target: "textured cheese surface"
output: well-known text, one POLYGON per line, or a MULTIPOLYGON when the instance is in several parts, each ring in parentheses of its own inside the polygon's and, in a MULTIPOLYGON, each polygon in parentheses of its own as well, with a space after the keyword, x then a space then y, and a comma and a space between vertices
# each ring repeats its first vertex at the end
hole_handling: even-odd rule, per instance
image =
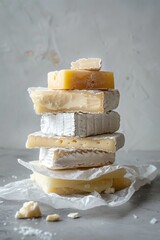
POLYGON ((51 193, 55 193, 64 195, 75 194, 82 194, 91 192, 96 191, 100 193, 104 191, 109 191, 110 188, 114 188, 116 191, 128 187, 131 183, 132 182, 128 179, 123 177, 125 175, 122 175, 118 170, 117 172, 117 176, 115 179, 114 177, 116 174, 116 172, 110 174, 109 178, 107 178, 107 174, 97 179, 89 180, 91 181, 67 180, 57 179, 46 176, 36 172, 31 175, 31 179, 37 183, 43 190, 44 192, 51 193))
POLYGON ((43 190, 44 192, 51 193, 56 193, 61 195, 78 194, 82 194, 95 191, 100 192, 101 192, 112 187, 113 181, 112 179, 100 178, 98 180, 84 181, 70 180, 70 181, 58 179, 51 178, 47 176, 43 175, 39 173, 34 173, 31 175, 31 179, 37 183, 43 190))
POLYGON ((15 218, 32 218, 41 217, 41 212, 39 206, 37 202, 29 201, 30 202, 25 202, 22 207, 18 212, 16 212, 15 218))
POLYGON ((67 148, 80 149, 84 149, 99 150, 111 153, 115 153, 119 148, 123 147, 124 143, 124 135, 121 133, 106 134, 94 136, 92 137, 83 138, 77 137, 62 137, 50 135, 46 135, 41 132, 36 132, 29 135, 26 143, 26 147, 29 148, 67 148))
POLYGON ((119 128, 120 124, 120 118, 119 114, 113 111, 101 114, 96 114, 74 113, 66 113, 48 114, 44 114, 41 118, 41 131, 46 134, 50 134, 60 136, 74 136, 85 137, 90 136, 107 133, 112 133, 116 132, 119 128))
POLYGON ((114 163, 115 159, 115 154, 113 153, 107 153, 102 151, 84 150, 79 149, 75 150, 71 149, 59 149, 49 148, 51 149, 45 148, 41 148, 40 150, 39 159, 42 165, 43 165, 51 169, 59 169, 76 168, 95 167, 107 165, 114 163))
POLYGON ((48 73, 48 88, 51 89, 100 89, 114 89, 114 79, 113 72, 96 71, 80 70, 75 70, 65 69, 67 70, 62 70, 48 73))
POLYGON ((102 61, 100 58, 83 58, 79 59, 73 62, 71 62, 71 69, 78 70, 97 70, 97 71, 101 69, 101 65, 102 61))
POLYGON ((118 107, 119 101, 119 97, 120 95, 118 90, 110 90, 106 91, 96 90, 50 90, 46 88, 31 88, 27 90, 29 91, 29 93, 34 105, 34 108, 37 114, 47 113, 62 112, 73 112, 96 113, 101 113, 109 111, 114 109, 118 107))

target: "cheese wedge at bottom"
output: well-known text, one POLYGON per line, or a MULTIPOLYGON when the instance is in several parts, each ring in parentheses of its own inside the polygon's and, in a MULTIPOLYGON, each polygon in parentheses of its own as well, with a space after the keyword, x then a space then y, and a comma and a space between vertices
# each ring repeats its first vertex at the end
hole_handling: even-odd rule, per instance
POLYGON ((130 186, 131 182, 128 178, 124 178, 122 172, 118 171, 119 169, 112 173, 106 174, 105 175, 93 180, 88 181, 72 180, 67 180, 57 179, 46 176, 39 173, 35 172, 31 175, 31 179, 37 183, 43 190, 44 192, 49 193, 56 193, 61 195, 82 194, 86 194, 91 192, 96 191, 100 193, 104 191, 109 191, 110 188, 114 188, 117 191, 125 188, 129 186, 130 186), (116 177, 116 173, 117 171, 117 175, 116 177))
POLYGON ((26 147, 29 148, 42 148, 40 147, 47 148, 64 148, 83 149, 87 149, 105 151, 105 152, 114 153, 120 148, 124 146, 124 140, 125 142, 124 135, 121 133, 106 134, 83 138, 77 137, 63 137, 48 135, 46 135, 40 132, 36 132, 29 135, 26 143, 26 147))

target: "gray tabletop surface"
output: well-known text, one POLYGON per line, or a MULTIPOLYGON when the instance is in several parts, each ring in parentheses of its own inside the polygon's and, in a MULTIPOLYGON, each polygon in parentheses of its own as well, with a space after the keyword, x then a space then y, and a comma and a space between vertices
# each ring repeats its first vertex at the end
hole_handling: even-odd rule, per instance
MULTIPOLYGON (((12 240, 25 239, 41 239, 46 240, 53 239, 57 239, 61 240, 66 239, 106 239, 113 240, 111 239, 150 240, 160 239, 160 176, 157 176, 153 182, 144 186, 132 196, 129 202, 121 206, 113 208, 105 207, 100 207, 85 211, 79 211, 81 217, 78 219, 71 219, 67 217, 67 214, 76 210, 71 209, 54 209, 46 205, 40 204, 43 213, 43 217, 38 219, 28 220, 23 219, 19 220, 15 219, 15 213, 22 205, 22 201, 7 201, 0 198, 0 240, 4 239, 7 240, 14 239, 12 240), (43 234, 30 236, 22 234, 18 229, 23 228, 24 227, 31 227, 37 229, 43 234), (62 220, 58 222, 45 222, 45 216, 54 212, 60 214, 62 220), (150 220, 155 217, 158 221, 156 224, 151 224, 150 220), (44 233, 47 232, 52 233, 52 237, 46 234, 44 233), (134 217, 136 214, 137 218, 134 217)), ((7 183, 29 177, 30 172, 26 169, 17 163, 17 158, 21 158, 27 160, 33 160, 37 159, 37 151, 33 150, 14 150, 0 149, 0 185, 2 186, 7 183)), ((138 164, 151 163, 155 165, 159 168, 160 166, 160 152, 145 152, 141 151, 137 152, 127 152, 119 151, 117 154, 117 163, 138 164)))

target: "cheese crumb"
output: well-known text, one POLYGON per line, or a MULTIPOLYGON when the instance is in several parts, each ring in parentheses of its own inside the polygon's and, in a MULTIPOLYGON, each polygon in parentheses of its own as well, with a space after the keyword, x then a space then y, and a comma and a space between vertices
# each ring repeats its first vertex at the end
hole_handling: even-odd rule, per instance
POLYGON ((136 219, 138 219, 138 216, 134 214, 133 213, 133 218, 136 219))
POLYGON ((77 212, 73 213, 69 213, 67 216, 70 218, 71 218, 75 219, 80 217, 79 213, 77 212))
POLYGON ((14 227, 14 231, 15 231, 22 235, 23 236, 22 238, 23 240, 25 236, 29 237, 27 236, 35 237, 33 236, 37 237, 37 239, 47 240, 51 240, 53 236, 52 233, 45 231, 45 232, 40 229, 36 229, 31 227, 25 226, 21 226, 23 227, 15 228, 14 227))
POLYGON ((115 188, 110 188, 106 190, 103 192, 106 194, 111 194, 115 193, 115 188))
POLYGON ((17 176, 16 175, 12 175, 12 178, 17 179, 17 176))
POLYGON ((59 221, 60 220, 60 216, 57 214, 50 214, 52 215, 48 215, 46 218, 46 221, 55 222, 55 221, 59 221))
POLYGON ((150 224, 155 224, 159 221, 155 218, 152 218, 150 221, 150 224))
POLYGON ((30 202, 25 202, 20 210, 16 212, 15 217, 15 218, 19 219, 24 218, 34 218, 41 217, 41 212, 39 206, 37 202, 29 201, 30 202))

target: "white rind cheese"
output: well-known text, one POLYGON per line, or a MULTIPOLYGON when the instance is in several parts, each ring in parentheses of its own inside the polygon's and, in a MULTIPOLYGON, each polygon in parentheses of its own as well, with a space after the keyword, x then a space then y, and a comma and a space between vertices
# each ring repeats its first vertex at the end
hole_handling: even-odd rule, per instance
POLYGON ((115 154, 113 153, 107 153, 103 151, 84 150, 78 149, 79 150, 67 149, 59 149, 51 148, 49 149, 45 148, 41 148, 40 150, 39 159, 42 165, 43 165, 51 169, 61 169, 74 168, 95 167, 107 165, 114 163, 115 159, 115 154))
POLYGON ((48 114, 44 114, 41 118, 41 131, 45 134, 51 134, 59 136, 75 136, 84 137, 102 134, 107 133, 112 133, 118 130, 120 125, 120 117, 118 113, 113 111, 101 114, 94 114, 72 113, 66 113, 48 114))

